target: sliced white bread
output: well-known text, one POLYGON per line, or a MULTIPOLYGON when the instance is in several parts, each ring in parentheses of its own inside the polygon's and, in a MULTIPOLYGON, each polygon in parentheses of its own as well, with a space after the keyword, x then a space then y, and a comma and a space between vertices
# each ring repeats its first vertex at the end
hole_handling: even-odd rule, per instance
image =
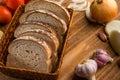
POLYGON ((60 18, 64 20, 68 26, 70 19, 70 15, 66 8, 65 8, 62 6, 52 1, 38 0, 34 0, 32 1, 26 5, 25 9, 25 13, 26 12, 30 10, 39 10, 40 9, 50 11, 60 18))
POLYGON ((22 16, 21 14, 20 20, 19 18, 20 24, 21 24, 25 22, 39 22, 50 25, 53 29, 55 29, 57 33, 62 35, 66 32, 67 28, 67 26, 64 20, 61 19, 52 13, 48 11, 42 10, 34 10, 36 11, 31 10, 33 11, 29 11, 25 12, 22 16))
POLYGON ((51 72, 52 68, 51 61, 52 56, 52 52, 50 47, 45 41, 41 39, 37 39, 36 37, 30 36, 24 36, 20 37, 12 41, 9 46, 8 49, 9 55, 8 53, 7 61, 6 65, 9 66, 13 67, 22 68, 30 70, 34 70, 42 72, 51 72))

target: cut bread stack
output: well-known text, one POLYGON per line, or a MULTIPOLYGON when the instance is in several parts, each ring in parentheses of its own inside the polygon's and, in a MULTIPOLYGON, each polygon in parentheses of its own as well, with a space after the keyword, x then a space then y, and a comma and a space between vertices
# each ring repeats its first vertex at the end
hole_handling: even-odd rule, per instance
POLYGON ((58 51, 62 45, 63 39, 63 37, 67 29, 67 25, 69 24, 70 19, 70 15, 68 11, 65 8, 58 4, 53 2, 41 0, 34 0, 30 2, 25 6, 25 11, 21 16, 19 20, 19 24, 20 23, 14 33, 15 39, 10 44, 8 48, 8 52, 9 52, 6 65, 11 67, 22 68, 29 70, 34 70, 40 72, 51 72, 54 70, 57 63, 58 55, 58 51))

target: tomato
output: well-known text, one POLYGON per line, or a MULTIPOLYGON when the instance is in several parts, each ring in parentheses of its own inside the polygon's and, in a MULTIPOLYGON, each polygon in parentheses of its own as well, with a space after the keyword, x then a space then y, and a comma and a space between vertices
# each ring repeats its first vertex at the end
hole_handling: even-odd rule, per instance
POLYGON ((9 0, 0 0, 4 3, 5 3, 9 0))
POLYGON ((12 18, 12 14, 11 13, 7 8, 1 5, 0 6, 0 24, 6 24, 10 22, 12 18))
POLYGON ((25 0, 25 4, 26 4, 30 1, 32 0, 25 0))
POLYGON ((25 3, 24 0, 2 0, 3 2, 4 3, 5 3, 8 8, 9 8, 12 13, 14 13, 20 4, 21 5, 25 3))

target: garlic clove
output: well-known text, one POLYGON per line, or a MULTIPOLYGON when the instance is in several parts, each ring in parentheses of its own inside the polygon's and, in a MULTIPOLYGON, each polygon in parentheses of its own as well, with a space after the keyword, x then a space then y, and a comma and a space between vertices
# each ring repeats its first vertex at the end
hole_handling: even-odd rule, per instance
POLYGON ((86 70, 84 66, 86 65, 84 64, 85 65, 81 64, 78 64, 75 69, 75 72, 77 76, 82 77, 88 77, 87 71, 86 70))
POLYGON ((81 76, 80 75, 78 75, 83 73, 81 70, 81 64, 78 64, 75 69, 75 72, 77 76, 81 76))
POLYGON ((108 53, 104 50, 102 49, 98 49, 94 52, 97 54, 106 54, 108 53))
POLYGON ((102 49, 99 49, 95 51, 94 55, 94 59, 97 63, 98 67, 102 67, 106 65, 108 62, 112 62, 113 60, 109 54, 108 55, 106 51, 102 49))
POLYGON ((97 36, 98 36, 99 39, 103 42, 107 42, 108 40, 108 36, 103 32, 98 32, 97 36))
POLYGON ((95 58, 96 64, 97 62, 98 67, 102 67, 105 66, 106 63, 104 63, 96 59, 95 58))
POLYGON ((104 63, 105 63, 109 62, 110 56, 104 54, 100 54, 96 56, 96 59, 104 63))
POLYGON ((95 60, 91 59, 89 59, 89 63, 92 64, 88 66, 92 67, 91 66, 94 68, 94 73, 96 73, 97 69, 97 64, 95 60), (95 66, 92 66, 93 65, 95 66))

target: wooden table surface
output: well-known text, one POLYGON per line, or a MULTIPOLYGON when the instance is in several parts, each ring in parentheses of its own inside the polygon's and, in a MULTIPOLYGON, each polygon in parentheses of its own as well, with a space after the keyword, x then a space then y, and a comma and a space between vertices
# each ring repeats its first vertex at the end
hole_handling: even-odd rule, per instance
MULTIPOLYGON (((91 58, 90 57, 96 49, 105 49, 109 51, 111 56, 115 59, 114 60, 113 63, 109 64, 108 64, 102 68, 97 71, 96 75, 96 79, 99 80, 120 80, 120 69, 117 64, 117 62, 120 58, 120 57, 115 54, 110 46, 108 42, 105 43, 100 40, 96 35, 98 32, 104 31, 104 26, 94 23, 89 22, 86 18, 85 16, 85 12, 81 12, 75 11, 77 12, 74 12, 71 26, 70 27, 67 38, 67 43, 65 47, 65 49, 63 61, 60 73, 58 80, 84 80, 77 77, 75 77, 74 73, 74 69, 75 67, 78 63, 83 61, 89 58, 91 58)), ((69 0, 65 0, 63 4, 65 6, 67 6, 69 2, 69 0)), ((120 0, 116 0, 118 4, 119 8, 119 12, 120 10, 120 0)), ((117 16, 116 19, 120 19, 120 11, 117 16)), ((1 28, 4 32, 5 31, 5 27, 1 26, 0 30, 1 28)), ((88 0, 91 1, 93 0, 88 0)))
MULTIPOLYGON (((80 62, 81 62, 86 59, 87 59, 92 55, 94 50, 99 49, 105 49, 109 51, 110 51, 111 54, 110 54, 114 59, 113 63, 109 64, 108 64, 102 68, 97 70, 96 76, 97 80, 120 80, 120 69, 117 64, 117 62, 120 58, 120 57, 115 54, 111 48, 108 42, 105 43, 100 40, 96 35, 98 32, 104 31, 104 26, 99 25, 95 23, 92 23, 87 20, 85 16, 85 12, 75 12, 74 15, 72 22, 72 25, 70 26, 70 30, 68 34, 67 41, 67 45, 65 46, 65 50, 64 54, 65 54, 63 61, 63 63, 61 69, 60 75, 58 80, 77 80, 74 76, 74 69, 76 65, 80 62)), ((116 0, 118 4, 119 8, 119 12, 120 10, 120 0, 116 0)), ((117 16, 116 19, 120 19, 120 11, 117 16)), ((80 80, 84 80, 82 79, 77 79, 80 80)), ((90 1, 92 0, 88 0, 90 1)))

